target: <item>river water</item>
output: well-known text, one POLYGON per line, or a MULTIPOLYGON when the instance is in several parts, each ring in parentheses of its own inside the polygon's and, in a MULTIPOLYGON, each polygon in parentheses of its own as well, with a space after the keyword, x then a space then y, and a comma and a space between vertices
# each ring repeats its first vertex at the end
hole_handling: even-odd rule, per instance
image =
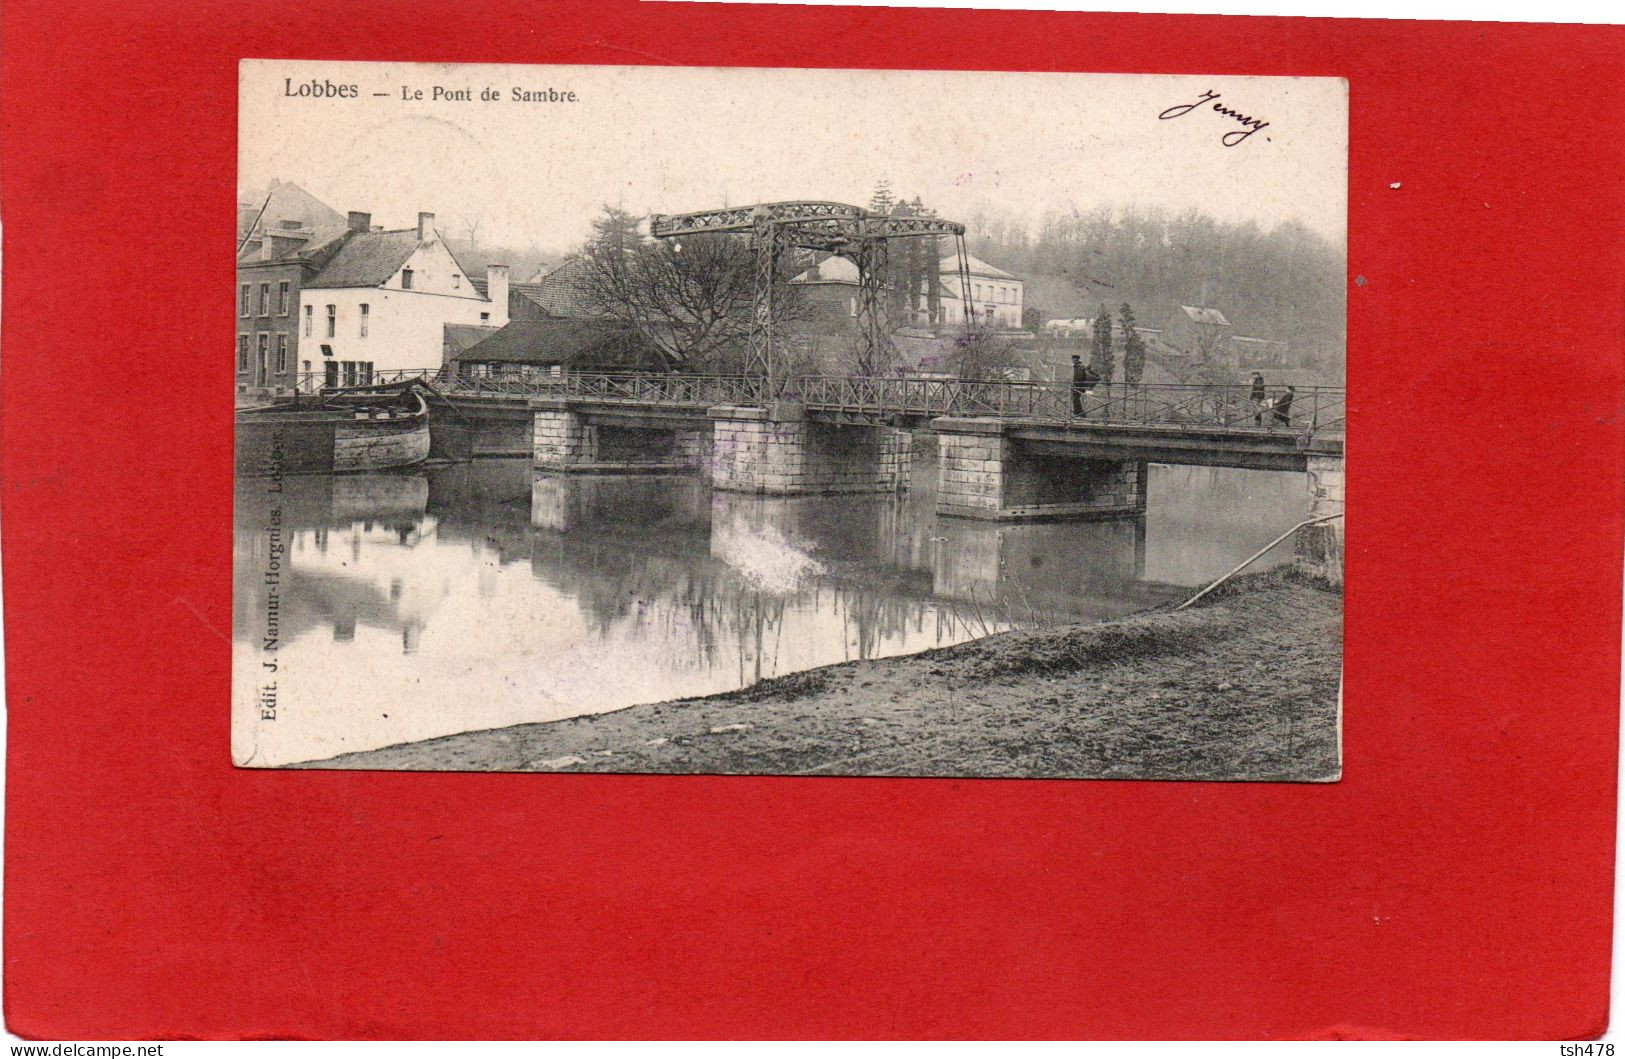
MULTIPOLYGON (((538 475, 526 460, 490 460, 413 472, 292 478, 239 483, 234 541, 233 759, 248 765, 280 765, 467 731, 601 712, 639 703, 729 691, 766 678, 846 660, 912 653, 1019 626, 1108 619, 1180 598, 1219 575, 1305 516, 1309 500, 1303 474, 1152 465, 1145 519, 1001 524, 934 516, 935 452, 923 445, 908 494, 774 498, 715 492, 695 477, 538 475)), ((1276 549, 1260 567, 1290 559, 1289 544, 1276 549)))

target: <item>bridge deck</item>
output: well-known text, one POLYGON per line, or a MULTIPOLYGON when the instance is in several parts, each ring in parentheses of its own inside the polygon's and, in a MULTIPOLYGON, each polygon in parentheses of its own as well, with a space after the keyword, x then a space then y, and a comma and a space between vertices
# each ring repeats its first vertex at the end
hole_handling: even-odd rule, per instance
MULTIPOLYGON (((1307 454, 1341 455, 1347 393, 1340 387, 1302 387, 1291 393, 1277 386, 1261 404, 1248 386, 1114 383, 1083 392, 1066 383, 990 382, 912 377, 871 378, 804 375, 789 379, 778 400, 798 406, 808 419, 836 424, 926 423, 947 418, 959 424, 985 420, 1002 424, 1001 432, 1031 447, 1108 457, 1245 466, 1302 466, 1307 454)), ((469 378, 422 370, 378 375, 377 383, 422 377, 458 408, 499 408, 515 416, 532 402, 559 401, 603 421, 654 429, 688 426, 718 406, 768 406, 766 381, 757 376, 660 373, 567 373, 560 376, 469 378)), ((320 389, 320 379, 301 379, 302 388, 320 389)))

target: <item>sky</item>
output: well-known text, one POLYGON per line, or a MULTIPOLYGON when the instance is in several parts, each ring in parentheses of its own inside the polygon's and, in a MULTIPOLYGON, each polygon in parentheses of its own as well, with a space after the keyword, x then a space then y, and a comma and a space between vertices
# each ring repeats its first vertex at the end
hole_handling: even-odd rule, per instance
POLYGON ((1347 87, 1341 79, 1041 73, 373 63, 245 60, 240 67, 239 190, 262 189, 273 178, 297 183, 340 212, 362 210, 387 227, 410 227, 419 211, 433 212, 444 235, 458 239, 477 223, 481 243, 563 249, 578 245, 604 203, 638 213, 671 213, 764 201, 816 199, 867 205, 877 180, 887 178, 900 197, 918 197, 951 220, 990 210, 1038 221, 1049 211, 1135 205, 1177 212, 1193 207, 1227 221, 1300 222, 1336 242, 1347 234, 1347 87), (575 94, 575 102, 522 102, 515 89, 575 94), (1215 106, 1266 124, 1228 148, 1221 138, 1254 128, 1215 106), (1159 117, 1206 94, 1219 93, 1185 112, 1159 117), (329 85, 355 88, 355 97, 327 95, 329 85), (322 95, 294 95, 314 81, 322 95))

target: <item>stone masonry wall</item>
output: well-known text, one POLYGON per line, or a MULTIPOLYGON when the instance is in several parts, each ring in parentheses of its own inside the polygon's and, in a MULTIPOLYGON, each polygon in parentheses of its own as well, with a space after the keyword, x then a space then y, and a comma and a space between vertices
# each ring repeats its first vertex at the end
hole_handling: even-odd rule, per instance
POLYGON ((1084 459, 1025 452, 1019 442, 1003 436, 1001 424, 990 421, 959 421, 954 430, 938 430, 938 513, 985 519, 1012 519, 1063 516, 1111 516, 1144 513, 1146 498, 1146 468, 1143 462, 1084 459))
POLYGON ((533 462, 535 466, 554 469, 566 469, 579 464, 595 462, 597 456, 596 431, 579 416, 567 410, 561 409, 535 408, 532 439, 533 447, 533 462))
MULTIPOLYGON (((1295 564, 1298 569, 1340 587, 1343 583, 1344 519, 1335 520, 1298 529, 1295 542, 1295 564)), ((1335 457, 1310 455, 1307 464, 1307 479, 1311 497, 1310 518, 1344 511, 1344 459, 1340 456, 1335 457)))
POLYGON ((938 486, 937 511, 941 514, 997 519, 1003 504, 1005 458, 1009 442, 998 433, 938 433, 938 486))
POLYGON ((839 426, 805 421, 795 409, 777 409, 771 419, 768 409, 720 408, 712 410, 713 430, 709 460, 713 486, 720 490, 786 495, 886 491, 906 487, 908 466, 912 453, 912 437, 908 432, 887 427, 839 426))
POLYGON ((710 466, 713 449, 714 429, 708 426, 700 429, 682 429, 675 431, 671 451, 672 462, 685 466, 704 469, 710 466))

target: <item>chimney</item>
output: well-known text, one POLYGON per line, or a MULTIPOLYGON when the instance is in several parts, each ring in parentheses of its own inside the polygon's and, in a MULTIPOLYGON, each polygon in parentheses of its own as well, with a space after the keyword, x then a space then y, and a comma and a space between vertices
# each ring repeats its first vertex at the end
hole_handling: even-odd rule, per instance
POLYGON ((347 226, 350 232, 359 234, 368 232, 371 226, 371 214, 366 212, 349 211, 347 215, 347 226))
POLYGON ((433 213, 425 212, 419 212, 417 229, 418 239, 421 243, 433 238, 435 217, 433 213))
POLYGON ((487 270, 487 295, 492 305, 489 323, 494 326, 505 326, 508 322, 509 290, 509 266, 501 264, 490 264, 487 270))

